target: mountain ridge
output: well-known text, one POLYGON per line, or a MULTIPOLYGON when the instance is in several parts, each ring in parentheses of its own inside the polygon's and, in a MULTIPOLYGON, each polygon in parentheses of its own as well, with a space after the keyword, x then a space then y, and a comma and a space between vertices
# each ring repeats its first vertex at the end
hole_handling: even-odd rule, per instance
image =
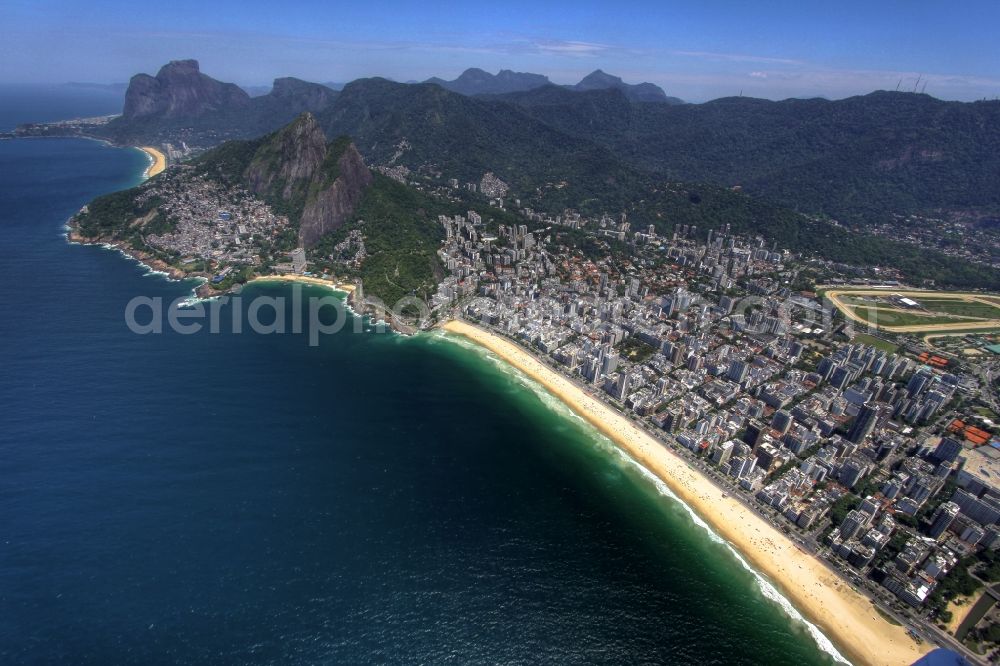
POLYGON ((432 77, 424 82, 438 85, 450 91, 465 95, 492 94, 500 94, 530 89, 551 83, 547 76, 537 74, 511 71, 503 68, 495 75, 478 68, 467 68, 456 79, 449 81, 436 77, 432 77))
MULTIPOLYGON (((253 151, 245 151, 244 163, 228 164, 222 170, 239 176, 235 180, 290 219, 297 228, 299 246, 309 248, 323 236, 343 226, 362 200, 365 191, 372 182, 372 175, 352 141, 342 136, 329 143, 314 115, 306 111, 288 125, 256 142, 249 142, 253 151)), ((198 160, 202 170, 209 172, 220 170, 217 151, 211 151, 198 160)))
POLYGON ((676 104, 684 104, 683 100, 675 97, 668 97, 662 88, 651 83, 645 82, 637 84, 627 84, 619 77, 608 74, 601 69, 597 69, 586 76, 579 83, 568 87, 577 91, 583 91, 613 89, 621 91, 628 100, 635 102, 646 102, 676 104))
POLYGON ((128 117, 116 118, 105 125, 38 127, 37 133, 79 132, 129 145, 184 144, 199 150, 233 139, 249 139, 278 129, 303 111, 312 111, 328 136, 352 135, 360 153, 372 166, 426 170, 473 184, 489 171, 499 176, 531 206, 545 210, 573 207, 586 210, 615 209, 642 193, 637 184, 655 181, 701 182, 735 188, 806 213, 828 216, 853 225, 884 223, 899 215, 997 215, 1000 208, 1000 102, 945 102, 926 95, 881 91, 842 100, 794 99, 776 101, 730 96, 698 105, 635 102, 617 78, 598 70, 584 78, 588 91, 551 84, 503 94, 466 96, 429 83, 405 84, 377 78, 355 80, 339 92, 291 78, 278 78, 268 94, 250 99, 245 93, 233 93, 234 108, 220 108, 232 89, 202 74, 195 61, 175 61, 165 66, 163 80, 191 81, 192 92, 160 101, 151 92, 148 103, 136 101, 152 77, 140 74, 128 117))
MULTIPOLYGON (((502 69, 495 75, 478 68, 467 68, 455 79, 450 81, 437 77, 433 77, 423 82, 438 85, 448 90, 468 96, 483 95, 501 95, 528 91, 555 84, 545 75, 502 69)), ((662 88, 651 83, 627 84, 621 78, 597 69, 584 77, 577 84, 560 86, 566 90, 581 91, 612 89, 620 90, 630 101, 658 103, 681 104, 686 102, 676 97, 668 97, 662 88)))
POLYGON ((584 137, 604 147, 634 167, 678 181, 704 181, 727 187, 740 186, 746 191, 804 211, 824 214, 858 224, 885 219, 890 213, 909 214, 941 209, 956 211, 972 209, 1000 211, 1000 102, 946 102, 923 94, 880 91, 841 100, 807 99, 767 100, 743 97, 727 97, 696 105, 627 105, 613 95, 591 91, 585 101, 550 88, 498 97, 498 101, 514 104, 532 118, 572 136, 584 137))
POLYGON ((332 104, 338 93, 325 86, 290 77, 275 78, 269 93, 252 96, 235 84, 222 82, 202 73, 197 60, 176 60, 164 65, 155 77, 139 73, 132 78, 126 91, 122 115, 95 129, 93 133, 120 143, 144 144, 182 141, 196 147, 209 147, 231 139, 249 139, 275 130, 291 121, 302 112, 316 112, 332 104))
POLYGON ((200 67, 197 60, 172 60, 162 67, 154 77, 147 74, 136 74, 130 80, 125 96, 122 118, 126 120, 150 117, 172 118, 182 116, 197 116, 224 109, 249 107, 250 97, 235 84, 220 82, 200 72, 200 67))

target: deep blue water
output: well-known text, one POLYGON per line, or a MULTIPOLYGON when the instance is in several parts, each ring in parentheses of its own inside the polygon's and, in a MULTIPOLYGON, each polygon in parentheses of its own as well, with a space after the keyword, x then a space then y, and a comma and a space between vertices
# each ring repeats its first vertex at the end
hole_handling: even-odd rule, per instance
POLYGON ((0 132, 12 130, 18 124, 30 122, 48 122, 78 117, 90 117, 108 115, 121 112, 124 99, 124 92, 108 89, 59 85, 0 84, 0 132))
MULTIPOLYGON (((589 428, 481 353, 438 337, 342 332, 311 348, 303 336, 220 333, 135 335, 122 317, 129 299, 142 295, 170 300, 188 295, 190 284, 165 281, 110 250, 66 244, 61 224, 92 196, 135 184, 146 162, 139 152, 82 140, 39 139, 0 142, 0 663, 529 663, 818 664, 830 661, 803 627, 762 594, 757 583, 724 546, 712 541, 679 504, 663 497, 589 428)), ((288 286, 268 285, 247 289, 243 296, 288 296, 288 286)))

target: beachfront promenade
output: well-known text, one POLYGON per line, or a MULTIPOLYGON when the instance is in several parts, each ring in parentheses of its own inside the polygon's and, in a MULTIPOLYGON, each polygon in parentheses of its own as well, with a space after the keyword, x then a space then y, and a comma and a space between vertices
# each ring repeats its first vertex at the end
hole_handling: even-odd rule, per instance
POLYGON ((930 644, 918 645, 907 633, 905 627, 892 624, 881 616, 867 597, 858 592, 823 563, 772 525, 760 512, 751 509, 739 499, 724 492, 702 472, 665 447, 664 443, 576 382, 564 376, 515 343, 479 327, 454 319, 443 325, 444 330, 460 335, 489 350, 539 383, 609 438, 633 459, 659 478, 741 554, 754 568, 770 579, 805 617, 822 631, 849 660, 861 664, 910 664, 931 648, 930 644))

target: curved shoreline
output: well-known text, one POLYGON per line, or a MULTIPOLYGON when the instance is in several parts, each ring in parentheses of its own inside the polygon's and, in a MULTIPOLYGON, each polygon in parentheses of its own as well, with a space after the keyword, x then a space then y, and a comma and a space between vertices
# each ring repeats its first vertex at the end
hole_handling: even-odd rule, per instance
POLYGON ((273 275, 257 276, 249 280, 246 284, 269 281, 274 282, 296 282, 318 286, 325 286, 344 293, 351 294, 356 290, 356 286, 349 283, 343 283, 333 280, 300 275, 280 274, 273 275))
MULTIPOLYGON (((535 381, 611 440, 628 459, 660 481, 693 515, 701 519, 737 553, 738 559, 746 559, 753 573, 765 575, 808 621, 815 624, 854 663, 893 666, 913 663, 934 646, 920 647, 906 635, 904 629, 887 623, 865 598, 851 590, 847 584, 813 557, 797 549, 789 539, 733 498, 719 498, 720 490, 710 481, 623 416, 576 386, 573 382, 547 367, 530 353, 513 343, 468 323, 452 320, 440 326, 446 331, 460 335, 491 352, 535 381)), ((329 280, 298 275, 268 275, 248 281, 298 282, 328 287, 351 294, 356 287, 329 280)), ((113 249, 145 266, 153 273, 171 274, 151 267, 133 253, 116 244, 95 242, 109 249, 113 249)), ((83 240, 73 238, 72 229, 68 241, 90 244, 83 240)), ((154 164, 143 174, 147 178, 160 172, 150 173, 154 164)), ((154 159, 147 148, 138 148, 154 159)))
POLYGON ((858 664, 896 666, 913 663, 934 646, 919 646, 907 635, 904 628, 887 623, 869 601, 813 556, 801 550, 788 538, 734 498, 725 496, 713 483, 626 418, 564 377, 512 342, 463 321, 453 320, 442 325, 443 330, 463 337, 493 353, 537 382, 611 440, 630 458, 665 484, 668 489, 748 561, 754 570, 766 576, 808 621, 814 624, 853 662, 858 664))
POLYGON ((149 146, 141 146, 136 148, 145 153, 150 160, 150 164, 143 173, 144 178, 152 178, 165 170, 167 164, 165 155, 159 149, 149 146))

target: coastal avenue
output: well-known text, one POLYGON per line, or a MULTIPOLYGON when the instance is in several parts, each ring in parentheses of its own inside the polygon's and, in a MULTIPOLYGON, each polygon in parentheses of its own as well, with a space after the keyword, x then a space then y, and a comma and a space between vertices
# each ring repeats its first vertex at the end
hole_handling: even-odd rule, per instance
MULTIPOLYGON (((860 595, 881 612, 925 641, 945 645, 961 653, 965 647, 948 633, 942 631, 932 624, 914 621, 896 611, 892 606, 893 598, 883 590, 867 581, 848 580, 830 559, 828 553, 813 535, 805 534, 800 536, 789 533, 787 527, 775 515, 765 512, 761 506, 744 495, 743 491, 683 447, 673 446, 664 433, 633 417, 634 422, 629 424, 633 429, 640 425, 647 435, 653 437, 667 450, 686 461, 687 467, 696 466, 706 480, 713 484, 720 494, 720 500, 733 498, 746 510, 752 513, 789 539, 805 553, 814 558, 854 592, 860 595)), ((537 362, 544 361, 555 373, 591 398, 606 404, 610 410, 618 410, 609 397, 582 383, 579 378, 564 373, 557 363, 550 359, 534 357, 537 362)), ((467 329, 458 329, 450 321, 441 327, 468 337, 467 329)), ((505 354, 500 356, 536 380, 534 375, 509 359, 505 354)), ((469 337, 479 344, 496 353, 495 349, 478 339, 469 337)), ((713 517, 698 511, 714 528, 715 524, 713 517)), ((491 329, 490 333, 495 337, 506 338, 501 332, 491 329)), ((472 328, 486 329, 482 324, 466 324, 472 328)), ((461 317, 457 310, 451 314, 461 323, 461 317)), ((617 445, 621 445, 617 437, 608 435, 617 445)), ((589 420, 590 416, 582 412, 577 412, 589 420)), ((539 380, 541 384, 550 390, 546 382, 539 380)), ((556 397, 563 399, 561 393, 555 392, 556 397)), ((661 474, 657 473, 658 477, 669 483, 661 474)), ((787 589, 784 584, 778 583, 782 590, 787 589)), ((566 402, 576 411, 576 405, 566 402)), ((630 453, 628 447, 622 447, 626 453, 630 453)))
POLYGON ((927 648, 918 646, 901 626, 894 626, 874 612, 869 599, 851 588, 848 584, 755 512, 748 511, 744 504, 730 497, 722 497, 720 489, 712 481, 676 456, 621 414, 587 393, 576 383, 550 368, 512 342, 459 320, 453 320, 443 325, 444 330, 464 336, 493 352, 541 384, 577 413, 610 438, 632 458, 659 477, 679 498, 690 506, 760 571, 776 582, 805 616, 835 640, 837 647, 846 651, 853 662, 868 664, 907 664, 917 660, 927 648), (871 645, 880 645, 879 654, 872 654, 871 645))
MULTIPOLYGON (((313 350, 294 336, 135 336, 121 323, 121 304, 138 293, 172 299, 189 297, 191 284, 164 280, 112 251, 66 244, 58 234, 65 216, 44 217, 52 186, 25 187, 26 173, 6 189, 47 204, 16 216, 16 247, 25 254, 4 266, 11 277, 42 261, 53 263, 39 289, 63 293, 65 315, 83 328, 52 327, 44 316, 22 318, 3 365, 15 382, 6 384, 9 481, 26 513, 10 527, 17 556, 3 570, 6 663, 60 660, 60 654, 95 654, 111 664, 123 652, 150 663, 165 649, 190 664, 224 653, 246 664, 293 651, 308 662, 364 663, 376 643, 388 660, 436 663, 457 652, 465 663, 529 662, 545 651, 601 661, 614 640, 622 663, 669 663, 678 649, 715 664, 754 656, 776 664, 830 666, 829 655, 777 605, 761 599, 755 579, 671 503, 660 501, 641 477, 563 410, 523 389, 518 378, 469 346, 434 336, 342 335, 313 350), (246 386, 298 386, 268 395, 267 408, 246 399, 246 386), (210 404, 214 417, 191 429, 190 409, 210 404), (57 414, 38 395, 75 395, 57 414), (164 533, 185 541, 185 547, 169 553, 162 548, 164 533), (422 590, 459 589, 428 604, 422 590), (497 630, 518 632, 516 645, 498 639, 497 630), (38 446, 16 445, 30 428, 38 446), (28 373, 39 388, 18 390, 28 373), (385 384, 388 376, 407 376, 411 381, 385 384), (128 429, 108 411, 129 416, 128 429), (120 373, 122 367, 145 368, 147 373, 120 373), (470 440, 476 426, 491 430, 470 440), (357 614, 360 603, 377 613, 357 614)), ((96 159, 121 162, 127 171, 116 182, 135 182, 147 164, 140 152, 69 140, 75 159, 32 160, 37 165, 64 165, 55 180, 96 159)), ((56 156, 64 141, 0 141, 2 149, 56 156)), ((253 282, 242 296, 291 296, 287 283, 253 282)), ((28 312, 39 303, 36 293, 13 296, 18 311, 28 312)), ((82 201, 72 190, 58 208, 73 211, 82 201)))
POLYGON ((425 5, 388 10, 317 3, 305 13, 254 0, 190 17, 163 4, 108 1, 81 13, 47 0, 5 15, 9 71, 0 82, 0 203, 8 284, 32 274, 32 290, 8 290, 0 434, 8 514, 0 573, 0 663, 155 661, 266 663, 521 663, 525 662, 913 666, 946 645, 965 666, 1000 662, 1000 406, 1000 131, 1000 44, 988 27, 1000 21, 996 0, 898 13, 869 2, 846 8, 804 2, 772 12, 743 2, 711 7, 509 5, 498 15, 425 5), (151 332, 132 316, 143 302, 153 303, 151 332), (315 38, 349 25, 317 54, 315 38))

